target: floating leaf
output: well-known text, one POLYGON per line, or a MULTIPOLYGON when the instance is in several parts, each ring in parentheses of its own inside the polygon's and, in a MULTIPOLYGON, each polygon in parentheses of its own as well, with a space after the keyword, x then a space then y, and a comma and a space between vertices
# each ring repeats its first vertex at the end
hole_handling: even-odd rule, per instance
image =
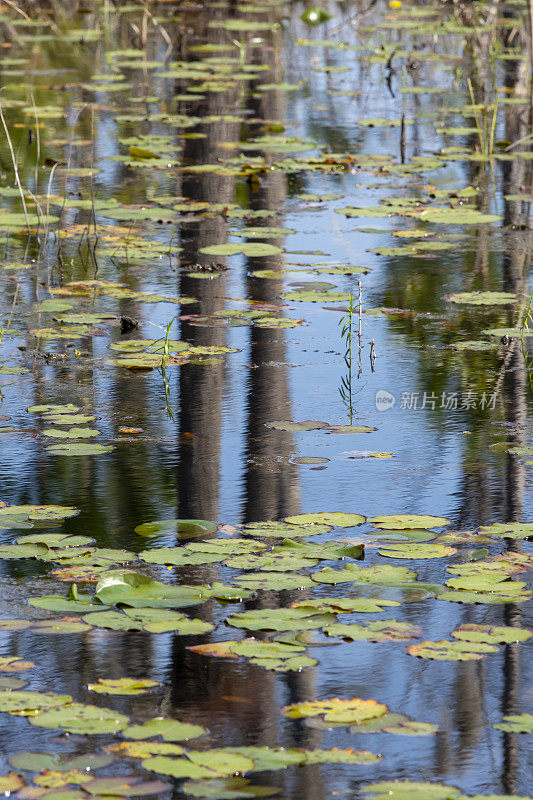
POLYGON ((134 528, 135 532, 139 535, 145 537, 164 535, 177 535, 181 538, 186 539, 207 536, 217 531, 217 523, 204 520, 191 520, 171 519, 144 523, 134 528))
POLYGON ((439 641, 425 641, 415 645, 407 645, 406 652, 410 655, 421 658, 437 660, 457 661, 478 660, 485 657, 487 653, 497 652, 499 649, 497 646, 480 642, 453 642, 443 640, 439 641))
POLYGON ((442 527, 451 523, 447 518, 424 515, 379 515, 368 520, 378 528, 386 528, 396 530, 416 528, 431 528, 442 527))
POLYGON ((329 424, 321 421, 306 420, 301 422, 277 421, 266 423, 266 427, 278 430, 287 431, 309 431, 329 428, 329 424))
POLYGON ((240 773, 245 773, 254 769, 254 761, 242 755, 222 750, 212 750, 205 752, 190 751, 182 757, 174 758, 159 756, 143 760, 142 765, 145 769, 177 778, 190 778, 195 779, 230 776, 240 773))
POLYGON ((254 591, 261 590, 266 590, 279 591, 286 590, 288 591, 313 587, 313 581, 307 576, 300 575, 295 573, 282 573, 261 571, 263 572, 251 574, 236 578, 235 581, 238 585, 254 591))
POLYGON ((20 790, 25 786, 24 782, 20 776, 13 772, 11 772, 6 775, 0 777, 0 793, 7 797, 20 790))
POLYGON ((113 446, 106 446, 98 444, 79 442, 70 443, 54 444, 46 448, 46 451, 54 455, 71 456, 77 456, 98 455, 111 452, 114 448, 113 446))
POLYGON ((332 530, 332 526, 328 525, 320 525, 315 523, 306 526, 296 525, 290 525, 282 521, 280 522, 261 522, 249 523, 243 527, 247 534, 256 537, 271 537, 275 538, 284 537, 307 537, 326 533, 332 530))
POLYGON ((533 733, 533 714, 522 713, 524 714, 508 715, 503 717, 504 722, 494 724, 493 727, 507 733, 533 733))
POLYGON ((359 525, 367 520, 363 515, 351 513, 339 512, 313 512, 315 513, 303 514, 287 517, 284 520, 287 524, 300 525, 326 524, 334 527, 354 527, 359 525))
POLYGON ((313 609, 305 608, 293 608, 287 609, 279 608, 277 609, 257 609, 233 614, 226 620, 228 624, 237 627, 243 627, 250 630, 271 630, 278 631, 301 630, 308 630, 321 627, 336 622, 336 616, 332 614, 316 614, 313 609))
POLYGON ((56 695, 31 691, 4 691, 0 692, 0 712, 4 712, 21 716, 28 716, 33 715, 37 712, 64 706, 72 701, 72 697, 68 695, 56 695))
POLYGON ((0 672, 16 672, 25 671, 35 666, 35 663, 30 661, 25 661, 18 657, 0 657, 0 672))
POLYGON ((31 717, 30 722, 38 727, 57 728, 69 733, 82 734, 104 734, 117 733, 128 725, 129 721, 128 717, 113 711, 95 706, 72 702, 59 708, 54 708, 44 711, 36 716, 31 717))
POLYGON ((60 520, 75 516, 80 513, 78 508, 68 506, 52 505, 13 505, 0 508, 0 525, 2 524, 4 516, 9 518, 12 515, 33 521, 39 521, 60 520))
POLYGON ((103 603, 114 605, 118 603, 139 608, 147 607, 156 608, 162 608, 183 607, 196 604, 203 599, 201 587, 171 586, 155 581, 139 573, 131 572, 119 572, 102 578, 96 586, 95 597, 103 603))
POLYGON ((68 430, 54 429, 44 429, 42 432, 43 435, 48 437, 72 439, 91 438, 99 435, 99 431, 94 429, 79 427, 73 427, 68 430))
POLYGON ((217 800, 240 800, 243 798, 254 798, 267 797, 278 794, 279 789, 272 787, 257 785, 252 785, 249 780, 241 777, 234 777, 206 780, 193 781, 188 781, 184 783, 182 788, 184 793, 189 796, 217 800))
POLYGON ((360 788, 364 795, 368 795, 373 800, 450 800, 461 795, 460 791, 454 787, 436 783, 413 782, 407 781, 393 781, 368 784, 360 788))
POLYGON ((329 636, 339 636, 347 640, 354 641, 365 640, 377 642, 392 641, 403 641, 415 638, 419 638, 423 632, 419 626, 409 623, 404 623, 393 620, 377 620, 364 625, 350 624, 342 624, 338 623, 324 628, 324 633, 329 636))
POLYGON ((156 795, 169 789, 170 784, 158 781, 143 782, 141 778, 133 775, 125 776, 109 776, 97 778, 93 778, 89 781, 83 783, 83 788, 89 795, 100 797, 104 796, 121 797, 134 797, 146 795, 156 795))
POLYGON ((358 698, 347 700, 333 698, 328 700, 318 701, 306 701, 282 707, 282 714, 290 718, 297 719, 322 715, 326 722, 338 722, 346 724, 358 723, 378 717, 388 712, 387 706, 374 700, 362 700, 358 698))
POLYGON ((244 243, 212 245, 200 248, 199 252, 207 255, 222 256, 230 256, 240 254, 250 257, 262 257, 276 255, 283 252, 283 248, 278 246, 260 242, 242 242, 244 243))
POLYGON ((145 694, 148 690, 161 685, 159 682, 148 679, 123 678, 119 679, 105 679, 99 678, 96 684, 88 684, 87 689, 98 694, 121 695, 136 695, 145 694))
POLYGON ((516 295, 509 293, 501 292, 476 291, 472 292, 454 293, 444 296, 443 300, 457 304, 476 305, 491 306, 508 305, 516 303, 518 299, 516 295))
POLYGON ((483 526, 479 528, 479 533, 483 535, 487 535, 492 537, 516 539, 521 539, 533 536, 533 523, 495 523, 489 526, 483 526))
POLYGON ((410 559, 428 559, 439 558, 455 554, 457 552, 456 548, 447 545, 437 544, 413 543, 399 543, 382 547, 379 551, 380 555, 393 558, 410 559))
POLYGON ((401 735, 432 735, 437 732, 438 727, 434 724, 415 721, 402 714, 389 712, 379 717, 363 722, 350 728, 350 732, 355 733, 379 733, 383 732, 401 735))
POLYGON ((122 735, 130 739, 139 740, 152 737, 159 736, 166 742, 186 741, 197 738, 204 735, 207 731, 202 726, 163 717, 156 717, 138 725, 130 726, 122 730, 122 735))
POLYGON ((312 609, 316 612, 325 613, 379 613, 385 607, 396 607, 401 605, 398 601, 376 598, 354 597, 356 598, 336 598, 331 597, 327 598, 308 599, 294 602, 290 606, 297 608, 301 607, 312 609))
POLYGON ((450 634, 457 639, 470 642, 501 643, 509 644, 519 642, 525 642, 533 635, 533 631, 518 627, 511 627, 492 625, 485 625, 469 623, 463 623, 450 634))

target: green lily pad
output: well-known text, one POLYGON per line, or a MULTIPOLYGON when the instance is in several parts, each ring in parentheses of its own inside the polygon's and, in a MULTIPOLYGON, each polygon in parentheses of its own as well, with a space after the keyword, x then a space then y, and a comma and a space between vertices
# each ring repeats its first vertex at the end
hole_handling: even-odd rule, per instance
POLYGON ((47 634, 68 634, 87 633, 89 630, 89 626, 80 621, 73 620, 69 617, 64 618, 40 620, 32 624, 30 629, 32 633, 47 634))
POLYGON ((148 563, 161 564, 179 566, 215 563, 224 560, 225 555, 218 553, 193 553, 189 552, 183 547, 172 547, 168 548, 157 548, 140 552, 139 557, 148 563))
POLYGON ((405 567, 399 567, 387 565, 375 565, 371 567, 364 568, 354 564, 348 564, 342 569, 337 570, 327 567, 320 571, 312 574, 312 579, 319 583, 329 583, 333 584, 345 582, 352 582, 369 583, 383 585, 408 585, 416 581, 417 573, 405 567))
POLYGON ((301 422, 281 421, 275 421, 266 423, 266 427, 278 430, 287 431, 310 431, 329 428, 329 424, 321 421, 305 420, 301 422))
POLYGON ((248 535, 256 537, 274 538, 303 537, 307 537, 327 533, 332 530, 332 526, 314 523, 306 526, 296 525, 290 525, 283 521, 279 522, 261 522, 249 523, 243 527, 248 535))
POLYGON ((527 629, 516 627, 511 627, 492 625, 485 625, 469 623, 463 623, 451 633, 453 637, 460 640, 472 642, 499 643, 509 644, 519 642, 524 642, 533 636, 533 632, 527 629))
POLYGON ((308 630, 322 627, 336 622, 336 616, 332 614, 316 614, 313 609, 303 608, 296 608, 282 609, 257 609, 233 614, 226 620, 229 625, 250 630, 272 630, 277 631, 308 630))
POLYGON ((338 623, 324 628, 324 633, 329 636, 338 636, 350 641, 354 641, 365 640, 377 642, 394 641, 403 641, 418 638, 422 635, 422 630, 419 626, 409 623, 404 623, 393 620, 377 620, 364 625, 350 624, 342 624, 338 623))
POLYGON ((436 783, 413 782, 407 781, 392 781, 369 784, 362 787, 362 791, 365 796, 367 795, 373 800, 450 800, 461 795, 460 791, 454 787, 436 783))
POLYGON ((71 414, 48 414, 44 415, 43 420, 49 424, 69 426, 70 425, 83 425, 96 420, 96 415, 71 414))
POLYGON ((360 514, 340 512, 315 512, 313 513, 296 515, 285 518, 284 522, 293 525, 300 525, 304 526, 318 524, 323 524, 335 527, 355 527, 365 522, 366 518, 360 514))
POLYGON ((103 611, 110 607, 100 604, 96 604, 89 602, 82 602, 71 600, 59 595, 46 595, 41 597, 30 598, 28 602, 31 606, 51 611, 70 614, 81 613, 83 614, 98 610, 103 611))
POLYGON ((43 435, 49 437, 67 439, 75 439, 90 438, 98 436, 100 432, 94 429, 79 427, 73 427, 68 430, 54 429, 44 429, 42 432, 43 435))
POLYGON ((52 708, 30 718, 31 724, 39 727, 60 729, 66 732, 76 734, 106 734, 117 733, 126 727, 130 721, 128 717, 111 710, 95 706, 72 702, 57 708, 52 708))
POLYGON ((262 571, 260 572, 246 575, 242 577, 235 578, 234 582, 239 586, 254 591, 262 590, 281 591, 285 590, 288 591, 313 587, 313 581, 308 576, 300 575, 296 573, 283 573, 262 571))
POLYGON ((508 305, 516 303, 518 299, 516 295, 509 293, 501 292, 476 291, 472 292, 454 293, 444 296, 443 300, 457 304, 492 306, 508 305))
POLYGON ((242 242, 244 243, 212 245, 200 248, 199 252, 207 255, 222 256, 230 256, 240 254, 250 257, 262 257, 276 255, 284 252, 282 247, 266 243, 258 242, 242 242))
POLYGON ((298 719, 317 716, 322 716, 326 722, 338 722, 346 724, 351 724, 363 722, 381 716, 387 712, 387 706, 374 700, 364 700, 357 698, 347 700, 333 698, 328 700, 316 701, 306 701, 282 707, 282 714, 293 719, 298 719))
POLYGON ((254 769, 254 761, 240 754, 222 750, 212 750, 205 752, 188 751, 183 757, 173 758, 158 756, 142 760, 142 765, 145 769, 177 778, 201 779, 205 778, 230 777, 236 774, 249 772, 254 769))
POLYGON ((483 526, 479 528, 479 533, 483 535, 500 538, 521 539, 527 538, 533 535, 533 523, 495 523, 489 526, 483 526))
POLYGON ((98 444, 79 442, 68 443, 54 444, 46 448, 47 452, 54 455, 67 456, 78 456, 99 455, 111 452, 115 448, 112 446, 106 446, 98 444))
POLYGON ((125 776, 115 776, 97 777, 93 778, 89 781, 83 783, 83 790, 90 795, 98 797, 106 796, 119 797, 134 797, 148 795, 156 795, 169 789, 170 785, 161 781, 149 781, 144 782, 141 778, 131 775, 125 776))
POLYGON ((493 727, 499 730, 509 733, 533 733, 533 714, 522 713, 524 714, 508 715, 503 717, 504 722, 494 724, 493 727))
POLYGON ((38 712, 65 706, 73 701, 71 695, 56 695, 32 691, 23 691, 4 691, 0 692, 0 712, 3 712, 20 716, 30 716, 38 712))
POLYGON ((159 682, 148 679, 123 678, 119 679, 106 679, 98 678, 97 683, 87 684, 87 689, 98 694, 119 695, 138 695, 147 693, 149 690, 161 685, 159 682))
POLYGON ((486 654, 491 653, 498 652, 498 646, 493 645, 482 642, 468 642, 458 641, 452 642, 445 640, 439 641, 425 641, 415 645, 408 645, 405 651, 410 655, 425 659, 455 661, 478 660, 485 657, 486 654))
POLYGON ((95 590, 95 597, 103 603, 112 605, 121 604, 138 608, 177 608, 196 604, 203 600, 202 587, 171 586, 155 581, 139 573, 131 572, 116 572, 102 578, 98 583, 95 590))
POLYGON ((294 602, 290 606, 297 608, 302 607, 322 613, 379 613, 385 607, 396 607, 402 605, 397 601, 378 598, 354 597, 356 598, 336 598, 331 597, 325 598, 308 599, 294 602))
POLYGON ((448 545, 438 544, 416 543, 400 543, 384 546, 379 551, 380 555, 393 558, 410 559, 428 559, 439 558, 457 553, 457 549, 448 545))
POLYGON ((50 505, 13 505, 0 508, 0 525, 2 524, 4 516, 9 518, 12 515, 33 521, 38 521, 61 520, 75 516, 80 513, 79 509, 70 506, 50 505))
POLYGON ((438 726, 433 724, 415 721, 402 714, 389 712, 379 717, 350 727, 350 732, 355 733, 380 733, 382 732, 401 735, 414 735, 418 736, 435 734, 438 730, 438 726))
POLYGON ((278 794, 279 789, 273 787, 251 784, 249 780, 241 777, 233 777, 231 778, 224 778, 193 781, 188 781, 184 783, 182 788, 184 793, 188 796, 216 800, 240 800, 244 798, 254 798, 267 797, 278 794))
POLYGON ((207 536, 217 531, 217 523, 204 520, 190 520, 172 519, 170 520, 163 520, 140 524, 133 530, 139 535, 145 537, 164 535, 179 535, 180 538, 186 539, 207 536))
POLYGON ((122 731, 122 736, 126 737, 130 739, 140 740, 152 737, 159 736, 166 742, 187 741, 205 735, 207 731, 202 726, 163 717, 156 717, 141 724, 129 726, 122 731))
POLYGON ((409 529, 415 528, 416 529, 441 527, 450 524, 450 520, 440 517, 425 515, 379 515, 368 520, 378 528, 386 528, 394 530, 409 529))

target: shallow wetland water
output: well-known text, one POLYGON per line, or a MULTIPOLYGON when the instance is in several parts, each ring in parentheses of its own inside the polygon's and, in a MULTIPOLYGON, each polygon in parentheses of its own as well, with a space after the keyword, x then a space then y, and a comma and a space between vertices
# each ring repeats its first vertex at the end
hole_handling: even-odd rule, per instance
POLYGON ((321 8, 273 1, 88 3, 0 6, 0 471, 0 791, 23 800, 80 800, 147 795, 162 797, 411 800, 528 796, 532 789, 533 682, 530 659, 531 609, 533 323, 529 283, 533 170, 528 2, 335 2, 321 8))

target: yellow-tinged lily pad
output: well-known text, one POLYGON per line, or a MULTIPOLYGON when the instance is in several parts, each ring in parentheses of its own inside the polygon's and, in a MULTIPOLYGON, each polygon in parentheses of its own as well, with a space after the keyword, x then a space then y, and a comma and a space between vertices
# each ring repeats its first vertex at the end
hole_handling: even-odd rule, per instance
POLYGON ((466 642, 458 641, 452 642, 445 640, 439 641, 425 641, 415 645, 408 645, 405 651, 410 655, 426 659, 453 661, 457 661, 478 660, 484 658, 486 654, 491 653, 498 652, 499 648, 497 646, 482 642, 466 642))
POLYGON ((365 522, 366 518, 360 514, 340 512, 314 512, 314 513, 294 515, 285 518, 283 522, 293 525, 301 525, 303 526, 317 524, 323 524, 335 527, 355 527, 365 522))
POLYGON ((379 717, 387 712, 387 706, 374 700, 364 700, 357 698, 346 700, 334 698, 328 700, 318 701, 306 701, 282 707, 282 714, 290 718, 297 719, 322 715, 325 721, 349 724, 359 723, 368 720, 379 717))
POLYGON ((368 520, 377 527, 397 530, 404 529, 414 529, 442 527, 451 523, 447 518, 427 515, 392 514, 390 515, 379 515, 368 520))
POLYGON ((105 679, 99 678, 97 683, 87 684, 87 690, 100 694, 119 695, 137 695, 146 693, 157 686, 162 685, 158 682, 150 679, 138 678, 105 679))

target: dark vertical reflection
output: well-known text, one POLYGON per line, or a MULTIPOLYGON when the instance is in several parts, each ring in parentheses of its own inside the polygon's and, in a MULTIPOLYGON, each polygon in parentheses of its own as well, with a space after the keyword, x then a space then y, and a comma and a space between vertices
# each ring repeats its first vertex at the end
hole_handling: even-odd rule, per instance
MULTIPOLYGON (((180 466, 178 476, 179 516, 186 518, 216 519, 218 515, 222 394, 225 374, 224 366, 205 366, 190 364, 180 368, 179 415, 180 466)), ((180 283, 181 294, 198 298, 200 305, 193 310, 210 316, 225 306, 226 280, 218 268, 225 268, 224 258, 208 256, 199 252, 204 246, 227 243, 229 225, 221 214, 208 214, 182 223, 183 268, 180 283), (191 267, 197 270, 214 268, 219 275, 212 279, 196 279, 186 274, 191 267)), ((220 145, 238 140, 239 123, 218 121, 213 123, 202 123, 195 130, 202 138, 184 139, 183 159, 186 164, 215 163, 228 153, 220 145)), ((235 177, 212 173, 198 174, 184 174, 179 191, 186 199, 211 203, 231 203, 234 199, 235 177)), ((225 91, 206 91, 204 100, 198 101, 191 113, 198 117, 218 116, 239 111, 240 86, 236 85, 225 91)), ((229 44, 223 29, 207 27, 211 16, 206 10, 190 14, 187 25, 193 42, 206 41, 211 44, 229 44)), ((191 325, 181 320, 181 338, 196 346, 225 344, 224 328, 204 328, 191 325)), ((193 54, 181 53, 182 57, 197 60, 193 54)), ((190 312, 190 306, 182 310, 182 317, 190 312)), ((184 89, 177 82, 177 92, 184 89)), ((234 55, 230 45, 228 53, 234 55)))
MULTIPOLYGON (((522 296, 528 289, 528 262, 526 244, 529 210, 529 204, 506 200, 504 206, 505 246, 503 260, 503 290, 522 296)), ((505 376, 504 388, 509 421, 515 426, 515 438, 517 446, 526 444, 528 380, 527 344, 523 347, 519 340, 514 340, 505 376)), ((504 520, 517 522, 523 519, 523 511, 526 476, 524 460, 520 457, 508 455, 506 461, 505 499, 504 520)), ((502 716, 519 712, 520 666, 519 644, 505 645, 503 673, 502 716)), ((511 195, 531 186, 532 174, 531 161, 523 159, 502 161, 502 195, 511 195)), ((520 762, 519 758, 518 735, 514 733, 503 733, 503 764, 501 781, 503 789, 511 794, 517 791, 520 762)), ((531 77, 526 57, 504 61, 504 86, 515 95, 526 94, 531 77)), ((517 141, 529 133, 529 122, 524 115, 516 114, 507 105, 505 116, 505 139, 512 143, 517 141)), ((522 612, 519 605, 508 604, 504 610, 504 624, 511 627, 520 627, 522 612)), ((513 42, 505 36, 505 45, 515 47, 517 53, 528 50, 528 42, 523 32, 518 32, 513 42)), ((509 550, 519 550, 521 545, 511 540, 509 550)), ((504 15, 510 16, 510 9, 504 9, 504 15)), ((522 319, 518 316, 515 323, 520 324, 522 319)))

